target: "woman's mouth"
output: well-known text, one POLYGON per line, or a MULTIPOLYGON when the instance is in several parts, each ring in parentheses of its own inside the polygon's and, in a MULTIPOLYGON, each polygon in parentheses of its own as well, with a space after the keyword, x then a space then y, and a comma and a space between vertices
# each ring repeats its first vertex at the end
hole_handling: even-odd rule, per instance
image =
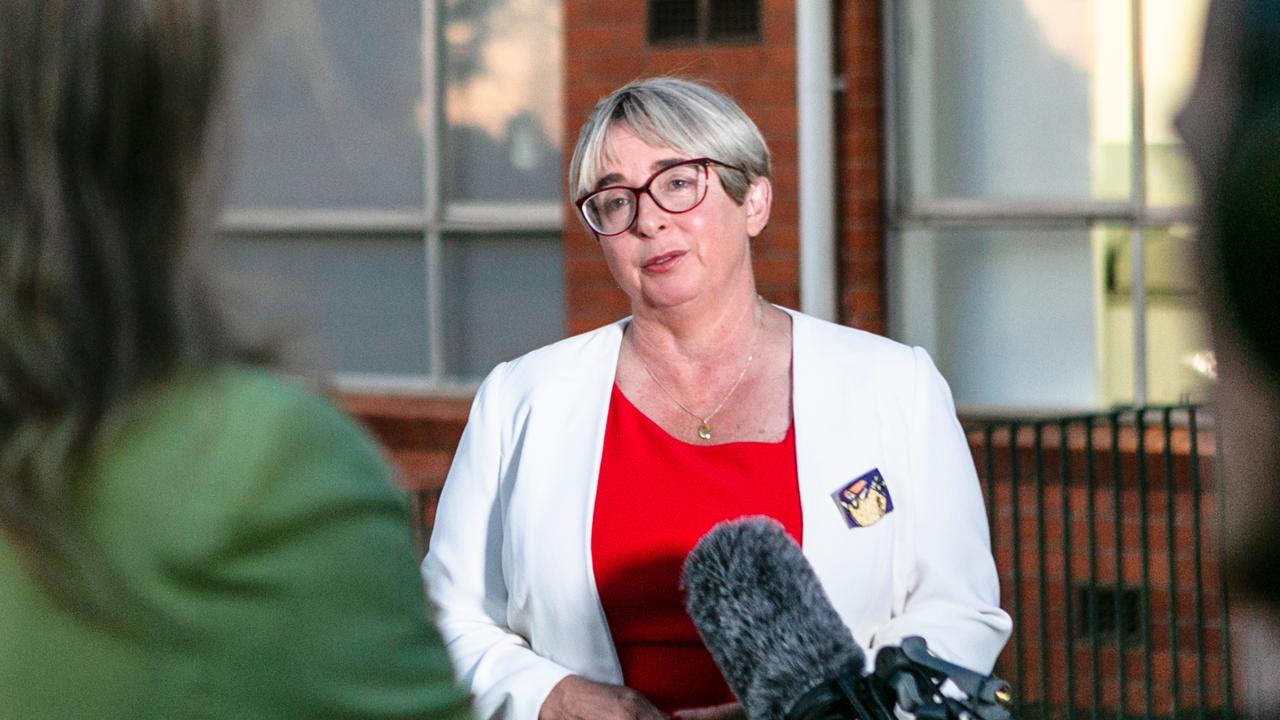
POLYGON ((683 257, 685 251, 670 251, 672 252, 663 253, 650 258, 643 264, 642 269, 647 272, 656 273, 666 272, 674 268, 678 263, 679 259, 683 257))

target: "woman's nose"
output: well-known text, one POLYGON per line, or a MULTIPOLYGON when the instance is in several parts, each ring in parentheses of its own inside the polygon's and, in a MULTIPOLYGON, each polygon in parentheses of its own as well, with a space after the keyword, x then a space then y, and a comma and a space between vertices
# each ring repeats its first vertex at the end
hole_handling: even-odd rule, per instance
POLYGON ((667 213, 660 207, 649 193, 645 192, 640 194, 636 208, 637 214, 633 227, 637 234, 644 236, 651 236, 660 230, 666 227, 668 219, 667 213))

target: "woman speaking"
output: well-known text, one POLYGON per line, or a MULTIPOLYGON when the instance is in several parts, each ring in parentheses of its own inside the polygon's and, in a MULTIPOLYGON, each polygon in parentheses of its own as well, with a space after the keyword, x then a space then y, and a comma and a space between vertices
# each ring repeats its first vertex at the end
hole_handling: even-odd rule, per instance
POLYGON ((750 241, 767 227, 772 202, 769 152, 757 127, 731 99, 700 84, 672 78, 653 78, 624 85, 598 104, 581 130, 569 169, 569 187, 586 228, 596 236, 611 273, 630 301, 632 316, 497 366, 481 386, 445 486, 424 571, 449 651, 483 718, 728 718, 742 715, 682 606, 678 571, 692 545, 716 522, 745 515, 772 515, 801 543, 834 605, 859 642, 871 649, 917 634, 946 659, 989 670, 1010 631, 1010 619, 998 606, 998 586, 979 487, 947 386, 924 351, 768 304, 755 292, 750 241))

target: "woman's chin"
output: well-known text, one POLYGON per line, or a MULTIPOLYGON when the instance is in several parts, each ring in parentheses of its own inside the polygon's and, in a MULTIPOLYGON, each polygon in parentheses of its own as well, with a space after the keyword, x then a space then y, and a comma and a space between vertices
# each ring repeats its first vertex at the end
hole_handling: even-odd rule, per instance
POLYGON ((674 309, 694 301, 698 296, 697 292, 689 288, 645 288, 641 294, 641 301, 644 306, 655 309, 674 309))
POLYGON ((675 307, 691 301, 699 297, 703 289, 689 273, 673 273, 656 276, 642 277, 639 289, 639 298, 644 305, 652 307, 675 307))

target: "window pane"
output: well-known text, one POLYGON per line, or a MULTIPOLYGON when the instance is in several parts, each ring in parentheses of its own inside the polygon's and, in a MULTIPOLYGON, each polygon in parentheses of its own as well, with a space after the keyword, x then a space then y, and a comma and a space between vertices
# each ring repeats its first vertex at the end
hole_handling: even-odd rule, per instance
POLYGON ((550 0, 451 0, 444 4, 443 25, 445 91, 444 104, 445 122, 443 180, 449 202, 478 201, 559 202, 561 195, 561 140, 563 133, 561 118, 561 3, 550 0))
POLYGON ((1148 176, 1148 199, 1151 204, 1163 206, 1185 206, 1193 203, 1195 190, 1190 164, 1173 123, 1189 92, 1199 64, 1208 0, 1166 0, 1159 3, 1148 3, 1145 10, 1144 29, 1146 124, 1146 157, 1148 176))
POLYGON ((904 232, 891 246, 892 277, 898 280, 892 291, 892 335, 901 341, 926 347, 950 384, 958 404, 970 406, 999 406, 1041 409, 1095 407, 1100 398, 1095 335, 1096 291, 1093 253, 1088 230, 1005 230, 929 229, 904 232))
POLYGON ((240 288, 254 307, 252 318, 269 318, 268 336, 299 344, 305 360, 319 362, 325 368, 341 372, 427 375, 428 359, 424 245, 420 235, 393 237, 369 237, 271 235, 229 238, 224 247, 233 288, 240 288))
POLYGON ((696 41, 698 37, 698 4, 689 0, 649 0, 647 11, 648 42, 657 43, 671 41, 696 41))
POLYGON ((423 195, 422 145, 415 112, 421 92, 421 5, 419 0, 382 0, 376 3, 341 0, 275 0, 264 4, 256 34, 246 49, 243 73, 234 89, 238 106, 238 161, 229 194, 232 209, 277 208, 420 209, 423 195))
POLYGON ((708 26, 708 40, 759 40, 759 22, 760 0, 710 0, 708 7, 709 11, 708 26))
POLYGON ((902 67, 903 168, 913 197, 1063 200, 1124 199, 1129 193, 1130 85, 1129 3, 1106 0, 1016 0, 953 2, 909 0, 903 4, 904 32, 899 39, 902 67))
MULTIPOLYGON (((1200 287, 1194 271, 1196 256, 1193 228, 1183 225, 1146 228, 1144 278, 1146 313, 1147 397, 1148 403, 1173 403, 1189 399, 1202 401, 1207 397, 1211 359, 1208 334, 1200 304, 1200 287)), ((1111 227, 1098 230, 1098 239, 1103 250, 1102 267, 1104 282, 1102 327, 1104 394, 1108 404, 1128 404, 1133 400, 1133 326, 1131 233, 1127 227, 1111 227)))
POLYGON ((563 337, 564 318, 563 258, 559 237, 553 234, 518 237, 455 236, 445 239, 443 251, 444 303, 443 313, 446 371, 451 377, 480 378, 496 364, 563 337))

